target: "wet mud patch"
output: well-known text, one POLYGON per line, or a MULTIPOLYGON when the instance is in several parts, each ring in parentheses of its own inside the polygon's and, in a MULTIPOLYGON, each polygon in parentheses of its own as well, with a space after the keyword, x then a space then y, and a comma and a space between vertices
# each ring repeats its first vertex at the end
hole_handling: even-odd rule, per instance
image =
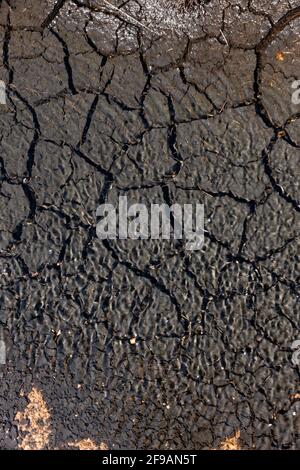
POLYGON ((299 365, 294 344, 299 338, 299 135, 299 105, 291 100, 297 75, 300 10, 297 2, 217 1, 182 2, 168 1, 50 1, 13 1, 0 3, 0 32, 2 44, 0 75, 6 98, 0 105, 0 287, 1 329, 0 444, 2 448, 99 449, 299 449, 299 365), (203 203, 205 207, 205 244, 200 252, 191 252, 172 240, 99 240, 96 235, 96 208, 101 202, 115 203, 126 194, 131 203, 203 203))

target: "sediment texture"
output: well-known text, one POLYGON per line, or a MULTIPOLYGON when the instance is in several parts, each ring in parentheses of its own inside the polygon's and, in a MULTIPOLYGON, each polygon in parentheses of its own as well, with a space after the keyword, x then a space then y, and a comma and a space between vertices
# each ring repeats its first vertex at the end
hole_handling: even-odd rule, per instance
POLYGON ((227 447, 226 439, 244 449, 300 449, 299 368, 292 360, 292 343, 299 338, 299 129, 300 105, 292 104, 292 83, 300 77, 300 7, 297 1, 217 1, 181 2, 160 0, 119 2, 89 1, 0 1, 1 60, 0 78, 6 84, 7 103, 0 105, 0 284, 1 329, 7 349, 7 364, 1 367, 0 404, 0 441, 2 449, 22 448, 199 449, 227 447), (96 236, 96 207, 103 202, 117 203, 119 195, 127 195, 130 203, 199 202, 205 205, 205 244, 201 252, 186 252, 184 245, 169 241, 100 241, 96 236))

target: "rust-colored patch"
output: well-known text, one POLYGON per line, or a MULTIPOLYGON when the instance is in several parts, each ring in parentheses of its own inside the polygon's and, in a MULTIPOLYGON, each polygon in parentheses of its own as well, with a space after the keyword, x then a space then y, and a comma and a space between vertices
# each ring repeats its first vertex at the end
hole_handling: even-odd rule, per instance
POLYGON ((29 403, 23 412, 18 412, 15 417, 15 420, 19 422, 18 429, 22 436, 19 445, 19 447, 24 450, 39 450, 43 449, 48 445, 50 432, 51 432, 50 425, 50 415, 42 394, 39 390, 33 387, 28 396, 29 403))
POLYGON ((286 136, 286 132, 283 130, 279 131, 277 134, 278 138, 284 138, 286 136))
POLYGON ((278 51, 275 56, 276 60, 279 61, 284 61, 285 59, 285 55, 282 51, 278 51))
POLYGON ((235 435, 226 439, 221 443, 220 450, 241 450, 240 443, 239 444, 240 435, 240 431, 237 431, 235 435))
POLYGON ((108 450, 108 448, 106 444, 102 442, 100 444, 96 444, 95 442, 88 438, 89 439, 84 439, 73 443, 69 443, 68 446, 77 448, 80 450, 108 450))

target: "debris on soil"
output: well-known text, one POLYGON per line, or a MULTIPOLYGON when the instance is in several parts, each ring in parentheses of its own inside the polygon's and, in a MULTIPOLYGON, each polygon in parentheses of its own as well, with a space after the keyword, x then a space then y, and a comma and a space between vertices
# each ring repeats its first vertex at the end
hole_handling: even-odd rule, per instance
POLYGON ((84 439, 73 443, 69 443, 68 446, 71 447, 75 447, 79 449, 80 450, 86 451, 101 450, 108 450, 108 446, 104 443, 102 441, 99 445, 90 439, 84 439))
POLYGON ((284 61, 285 59, 285 55, 282 51, 278 51, 276 54, 275 59, 276 57, 276 60, 280 61, 284 61))
POLYGON ((241 450, 240 443, 239 444, 240 435, 240 431, 237 431, 235 435, 226 439, 222 442, 219 450, 241 450))
POLYGON ((28 396, 29 403, 23 412, 18 412, 15 417, 15 420, 19 422, 18 428, 21 435, 23 435, 19 447, 24 450, 41 450, 46 448, 49 442, 49 437, 51 432, 50 423, 50 414, 41 392, 34 387, 31 391, 28 396))
POLYGON ((290 396, 291 400, 296 401, 296 400, 300 400, 300 393, 294 393, 296 394, 291 394, 290 396))

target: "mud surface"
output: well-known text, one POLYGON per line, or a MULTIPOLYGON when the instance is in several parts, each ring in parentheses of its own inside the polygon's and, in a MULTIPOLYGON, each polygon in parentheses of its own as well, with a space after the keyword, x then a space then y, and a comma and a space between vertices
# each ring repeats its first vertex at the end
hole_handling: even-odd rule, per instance
POLYGON ((292 104, 292 83, 300 77, 300 7, 297 1, 127 1, 72 1, 2 0, 0 14, 1 53, 0 78, 6 84, 6 104, 0 104, 0 241, 0 282, 1 334, 7 349, 6 365, 1 365, 0 406, 0 437, 2 449, 26 448, 195 449, 215 448, 300 449, 299 367, 293 360, 293 342, 299 338, 299 210, 299 105, 292 104), (205 244, 201 252, 189 252, 173 241, 100 241, 96 236, 96 208, 103 201, 115 203, 125 193, 131 202, 202 202, 205 206, 205 244))

